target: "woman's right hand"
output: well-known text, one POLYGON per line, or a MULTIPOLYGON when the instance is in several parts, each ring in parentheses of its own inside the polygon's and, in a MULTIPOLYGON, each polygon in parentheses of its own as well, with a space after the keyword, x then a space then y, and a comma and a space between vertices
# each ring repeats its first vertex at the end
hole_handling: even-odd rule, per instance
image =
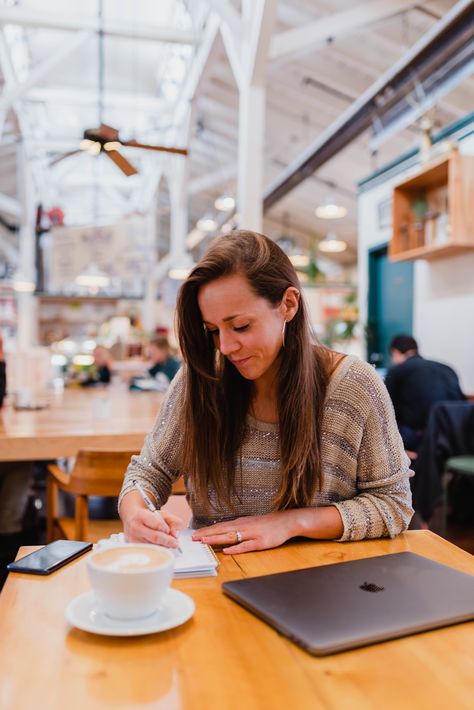
POLYGON ((184 527, 184 522, 178 517, 166 511, 161 512, 157 511, 153 512, 144 507, 137 507, 131 514, 123 517, 124 532, 127 542, 135 542, 150 543, 172 548, 178 548, 177 536, 180 529, 184 527))

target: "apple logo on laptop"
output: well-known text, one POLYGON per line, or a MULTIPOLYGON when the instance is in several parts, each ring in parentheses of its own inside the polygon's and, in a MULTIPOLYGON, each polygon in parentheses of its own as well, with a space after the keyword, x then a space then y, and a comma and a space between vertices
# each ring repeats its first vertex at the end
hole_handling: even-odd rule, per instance
POLYGON ((370 592, 373 593, 384 591, 384 587, 379 586, 374 583, 364 582, 359 588, 364 591, 370 592))

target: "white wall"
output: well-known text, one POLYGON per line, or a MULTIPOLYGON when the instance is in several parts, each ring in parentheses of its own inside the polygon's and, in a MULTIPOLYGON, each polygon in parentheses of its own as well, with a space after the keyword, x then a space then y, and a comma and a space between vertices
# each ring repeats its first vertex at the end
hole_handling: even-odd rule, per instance
MULTIPOLYGON (((474 252, 435 261, 416 260, 414 266, 414 295, 413 336, 417 339, 422 355, 452 365, 459 375, 463 391, 474 394, 474 252)), ((358 201, 358 263, 359 309, 361 322, 364 326, 367 321, 368 267, 368 249, 390 241, 391 229, 380 229, 378 225, 377 208, 380 202, 390 197, 393 186, 411 172, 416 173, 419 168, 415 167, 361 194, 358 201)), ((465 154, 474 154, 474 135, 460 142, 460 151, 465 154)))

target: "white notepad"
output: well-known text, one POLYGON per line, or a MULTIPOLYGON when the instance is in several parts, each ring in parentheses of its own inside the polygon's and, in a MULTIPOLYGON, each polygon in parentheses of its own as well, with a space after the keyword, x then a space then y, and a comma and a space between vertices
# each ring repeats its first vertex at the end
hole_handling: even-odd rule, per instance
POLYGON ((219 563, 212 549, 209 545, 196 541, 192 540, 193 530, 188 528, 180 531, 178 537, 178 541, 182 552, 176 554, 174 574, 174 578, 181 578, 211 576, 217 576, 217 567, 219 563))

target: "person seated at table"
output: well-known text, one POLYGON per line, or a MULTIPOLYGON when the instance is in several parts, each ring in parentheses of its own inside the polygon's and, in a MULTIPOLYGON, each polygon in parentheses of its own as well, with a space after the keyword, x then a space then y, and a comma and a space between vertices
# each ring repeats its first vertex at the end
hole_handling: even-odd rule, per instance
POLYGON ((170 382, 174 377, 182 364, 172 355, 169 342, 167 337, 163 335, 158 335, 151 339, 148 346, 148 354, 151 364, 148 370, 149 375, 156 378, 159 373, 163 373, 170 382))
POLYGON ((107 384, 111 382, 112 363, 112 359, 108 350, 105 346, 99 345, 95 347, 93 353, 94 361, 87 378, 81 384, 84 386, 99 384, 107 384))
POLYGON ((173 380, 152 431, 148 434, 140 455, 132 457, 120 495, 119 510, 127 539, 175 547, 180 520, 166 511, 160 514, 148 510, 133 482, 136 478, 159 508, 168 500, 173 482, 183 473, 193 517, 194 539, 223 547, 226 553, 238 553, 275 547, 296 536, 343 541, 395 536, 407 528, 412 516, 409 460, 404 451, 387 388, 371 366, 353 356, 345 356, 317 344, 312 338, 307 310, 295 270, 287 256, 272 240, 258 233, 242 230, 218 238, 181 286, 177 303, 177 329, 184 365, 173 380))
POLYGON ((170 345, 168 339, 165 335, 157 335, 151 339, 148 345, 148 354, 150 365, 147 370, 147 377, 133 377, 130 384, 130 389, 151 389, 161 391, 166 391, 171 381, 174 377, 182 364, 176 358, 172 356, 170 345))
POLYGON ((452 368, 444 364, 423 358, 419 353, 417 342, 411 335, 401 334, 394 337, 389 345, 393 367, 389 369, 385 379, 385 383, 393 403, 398 426, 406 449, 414 452, 418 451, 433 403, 441 401, 464 401, 465 397, 461 390, 457 374, 452 368))
MULTIPOLYGON (((1 563, 6 563, 14 559, 19 544, 23 544, 21 538, 23 519, 27 506, 30 486, 33 478, 33 463, 26 461, 12 461, 10 462, 0 462, 0 557, 1 563)), ((6 370, 3 347, 3 340, 0 333, 0 409, 3 404, 7 389, 6 370)))

